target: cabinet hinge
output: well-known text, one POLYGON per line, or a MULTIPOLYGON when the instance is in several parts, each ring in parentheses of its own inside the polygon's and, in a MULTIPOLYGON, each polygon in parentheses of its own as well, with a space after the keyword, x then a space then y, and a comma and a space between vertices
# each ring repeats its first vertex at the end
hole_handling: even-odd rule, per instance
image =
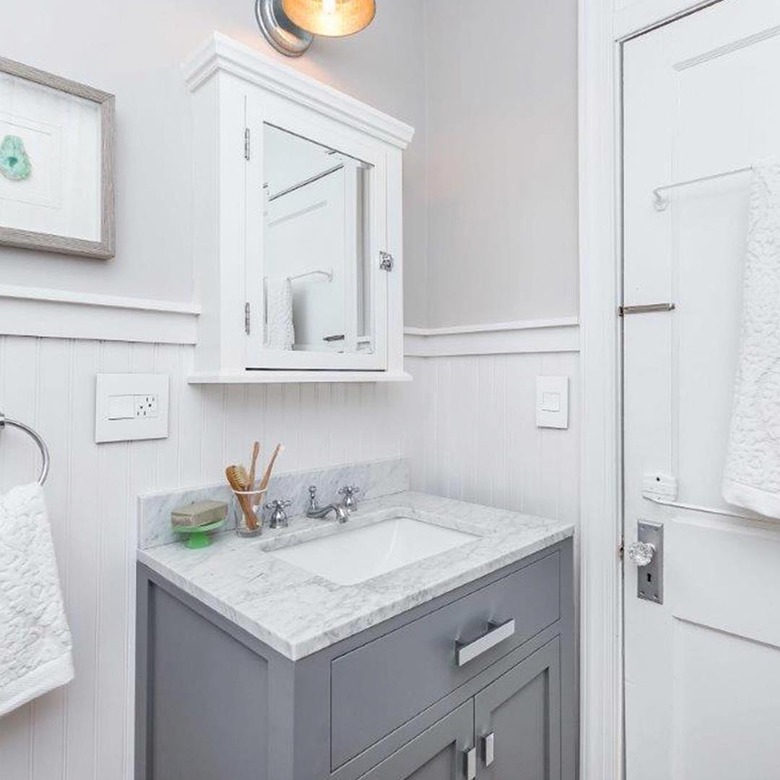
POLYGON ((380 251, 380 269, 389 272, 393 270, 395 264, 394 257, 389 253, 385 251, 380 251))
POLYGON ((244 154, 245 160, 249 161, 251 156, 251 132, 249 128, 245 128, 244 137, 244 154))
POLYGON ((246 302, 244 309, 244 321, 245 331, 246 335, 250 335, 251 331, 251 307, 249 302, 246 302))
POLYGON ((618 548, 618 556, 621 561, 624 559, 625 546, 624 543, 624 537, 621 536, 618 548))

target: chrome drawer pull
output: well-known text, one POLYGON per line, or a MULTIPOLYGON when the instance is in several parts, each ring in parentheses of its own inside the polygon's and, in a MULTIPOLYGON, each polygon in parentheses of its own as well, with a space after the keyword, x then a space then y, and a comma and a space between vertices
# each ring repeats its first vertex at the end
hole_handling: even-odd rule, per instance
POLYGON ((494 761, 494 749, 495 737, 493 732, 492 732, 483 738, 483 761, 485 766, 488 767, 492 765, 494 761))
POLYGON ((477 771, 477 757, 475 748, 471 748, 464 751, 466 780, 475 780, 477 771))
POLYGON ((456 642, 456 658, 458 667, 463 666, 514 635, 515 631, 515 620, 511 619, 503 623, 499 624, 492 621, 488 622, 488 632, 472 642, 468 643, 456 642))

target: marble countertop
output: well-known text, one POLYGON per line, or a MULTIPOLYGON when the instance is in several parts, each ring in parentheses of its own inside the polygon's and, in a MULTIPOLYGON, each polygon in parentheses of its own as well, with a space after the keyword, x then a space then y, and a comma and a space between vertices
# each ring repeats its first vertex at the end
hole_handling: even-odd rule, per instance
POLYGON ((138 561, 290 659, 297 660, 572 536, 575 530, 571 524, 414 492, 406 492, 362 502, 347 524, 293 517, 289 529, 267 530, 258 539, 245 540, 232 533, 219 534, 209 548, 193 551, 176 542, 138 551, 138 561), (338 585, 270 555, 268 551, 308 539, 346 532, 398 514, 469 533, 479 537, 463 545, 355 585, 338 585))

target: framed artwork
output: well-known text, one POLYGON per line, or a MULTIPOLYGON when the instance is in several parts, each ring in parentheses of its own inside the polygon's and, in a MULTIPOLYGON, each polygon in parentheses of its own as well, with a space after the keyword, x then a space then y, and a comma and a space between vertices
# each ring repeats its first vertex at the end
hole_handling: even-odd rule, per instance
POLYGON ((115 253, 113 158, 114 95, 0 57, 0 245, 103 259, 112 258, 115 253))

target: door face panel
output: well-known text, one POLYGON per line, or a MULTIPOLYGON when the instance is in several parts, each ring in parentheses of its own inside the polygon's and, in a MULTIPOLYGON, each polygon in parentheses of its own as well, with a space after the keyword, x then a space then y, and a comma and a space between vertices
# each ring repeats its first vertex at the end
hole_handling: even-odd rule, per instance
POLYGON ((485 780, 561 780, 560 752, 560 656, 557 638, 516 666, 479 694, 475 700, 475 717, 477 741, 480 754, 478 777, 485 780), (486 740, 492 735, 493 761, 486 757, 486 740))
POLYGON ((664 523, 664 605, 636 599, 637 566, 625 563, 625 664, 627 780, 670 778, 674 780, 767 780, 778 777, 780 745, 767 731, 780 720, 780 521, 742 519, 746 511, 728 506, 720 496, 739 347, 750 172, 667 189, 668 207, 660 212, 653 205, 654 188, 732 171, 780 155, 780 93, 776 85, 780 64, 780 3, 763 0, 726 0, 629 42, 624 47, 624 304, 674 303, 675 311, 626 316, 624 323, 625 544, 634 542, 639 518, 664 523), (723 517, 684 508, 658 506, 642 494, 657 475, 677 478, 677 501, 724 511, 723 517))
POLYGON ((465 751, 472 746, 474 722, 473 713, 473 703, 469 701, 459 707, 362 777, 361 780, 465 780, 465 751))

